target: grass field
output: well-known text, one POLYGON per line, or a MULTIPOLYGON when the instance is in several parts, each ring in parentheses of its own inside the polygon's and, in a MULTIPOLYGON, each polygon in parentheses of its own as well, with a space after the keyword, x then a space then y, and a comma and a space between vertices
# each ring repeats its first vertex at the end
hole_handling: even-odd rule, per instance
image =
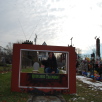
MULTIPOLYGON (((25 72, 31 73, 33 70, 33 68, 25 68, 27 69, 23 69, 20 71, 25 72)), ((39 70, 39 73, 44 73, 44 68, 39 68, 38 72, 39 70)), ((59 74, 63 74, 63 72, 59 70, 59 74)))
POLYGON ((5 71, 10 71, 12 67, 12 65, 3 65, 5 66, 0 66, 0 72, 5 71))
MULTIPOLYGON (((77 88, 77 93, 73 95, 63 95, 64 99, 65 97, 66 102, 102 102, 102 91, 98 90, 93 90, 93 88, 91 88, 86 84, 82 83, 82 82, 77 80, 76 84, 77 88)), ((27 102, 27 101, 30 96, 30 94, 26 93, 11 92, 11 72, 7 72, 9 73, 3 73, 5 74, 0 73, 0 102, 27 102)))
POLYGON ((89 85, 82 82, 83 81, 78 81, 77 79, 76 84, 77 93, 74 95, 63 95, 63 96, 67 101, 68 102, 102 102, 102 91, 100 90, 94 89, 93 87, 89 87, 89 85))
POLYGON ((0 102, 26 102, 29 96, 27 93, 21 93, 15 92, 11 92, 11 72, 7 72, 9 73, 1 74, 0 72, 0 102))

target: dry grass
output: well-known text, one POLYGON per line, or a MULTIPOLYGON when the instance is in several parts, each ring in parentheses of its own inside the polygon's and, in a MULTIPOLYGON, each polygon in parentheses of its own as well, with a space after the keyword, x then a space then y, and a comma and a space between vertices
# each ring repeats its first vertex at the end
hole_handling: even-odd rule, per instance
POLYGON ((89 85, 77 80, 76 84, 77 86, 77 93, 74 95, 63 95, 67 102, 102 102, 102 91, 98 90, 99 89, 94 89, 94 88, 89 86, 89 85))

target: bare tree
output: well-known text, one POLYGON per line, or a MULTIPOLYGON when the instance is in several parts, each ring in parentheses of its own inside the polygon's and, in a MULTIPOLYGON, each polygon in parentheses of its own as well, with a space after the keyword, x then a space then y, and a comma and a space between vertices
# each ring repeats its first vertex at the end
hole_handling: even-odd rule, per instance
POLYGON ((82 54, 82 50, 79 48, 77 48, 75 49, 77 54, 79 55, 82 54))
POLYGON ((25 41, 21 40, 17 40, 16 44, 17 42, 17 44, 21 44, 25 41))
POLYGON ((13 49, 13 43, 9 42, 6 46, 5 50, 6 52, 6 58, 5 56, 6 63, 11 63, 12 61, 13 49))
POLYGON ((77 55, 77 58, 81 60, 82 59, 82 55, 80 54, 82 54, 82 50, 80 48, 76 48, 75 50, 77 55))
POLYGON ((12 55, 13 49, 13 45, 10 41, 7 46, 6 44, 6 49, 5 49, 7 53, 7 55, 12 55))

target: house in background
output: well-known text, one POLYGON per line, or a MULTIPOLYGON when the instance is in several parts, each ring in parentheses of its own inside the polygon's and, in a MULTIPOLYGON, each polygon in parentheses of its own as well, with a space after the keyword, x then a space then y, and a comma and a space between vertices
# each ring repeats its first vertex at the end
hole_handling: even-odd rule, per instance
MULTIPOLYGON (((39 52, 38 53, 38 57, 39 61, 44 60, 46 60, 48 57, 48 52, 45 52, 41 51, 39 52)), ((45 42, 41 45, 43 45, 47 46, 46 42, 44 41, 45 42)))

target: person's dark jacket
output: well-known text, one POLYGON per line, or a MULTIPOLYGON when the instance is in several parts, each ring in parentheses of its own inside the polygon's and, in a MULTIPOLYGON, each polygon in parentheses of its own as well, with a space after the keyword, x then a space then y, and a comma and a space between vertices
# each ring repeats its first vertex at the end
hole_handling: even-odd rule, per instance
POLYGON ((56 57, 53 56, 52 59, 48 58, 47 60, 48 66, 49 67, 54 71, 56 72, 57 68, 57 64, 56 57))
POLYGON ((41 62, 45 67, 46 68, 50 68, 54 71, 55 71, 56 74, 57 68, 57 64, 56 57, 54 56, 51 58, 46 59, 48 60, 42 60, 41 62))

